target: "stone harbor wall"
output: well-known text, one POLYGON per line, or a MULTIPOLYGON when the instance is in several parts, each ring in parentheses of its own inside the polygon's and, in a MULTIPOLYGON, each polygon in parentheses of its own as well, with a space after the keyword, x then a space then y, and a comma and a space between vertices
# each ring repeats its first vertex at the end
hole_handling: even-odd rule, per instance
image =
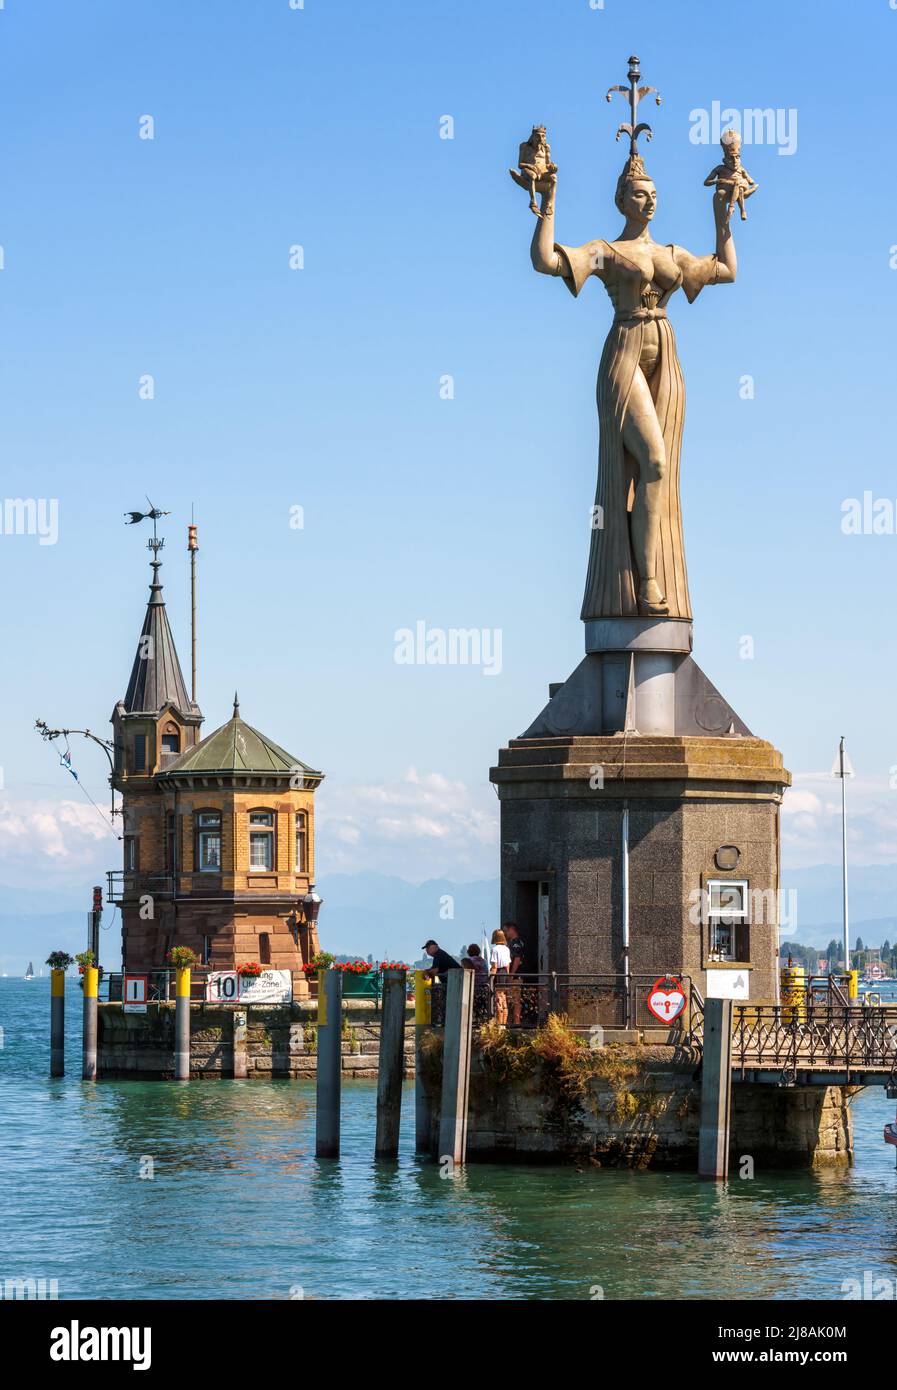
MULTIPOLYGON (((476 1047, 472 1058, 468 1131, 468 1158, 487 1161, 586 1161, 600 1166, 696 1170, 700 1114, 700 1086, 694 1057, 675 1047, 610 1045, 591 1053, 570 1070, 560 1058, 509 1057, 501 1047, 476 1047)), ((733 1083, 730 1172, 734 1179, 748 1157, 754 1170, 847 1165, 852 1162, 852 1136, 848 1087, 781 1087, 733 1083)), ((433 1151, 437 1150, 441 1070, 441 1036, 432 1029, 425 1048, 422 1073, 431 1107, 433 1151)))
MULTIPOLYGON (((313 1079, 316 1073, 317 1003, 309 1000, 285 1005, 216 1006, 194 1004, 191 1008, 191 1077, 196 1079, 288 1077, 313 1079)), ((167 1079, 173 1077, 175 1003, 149 1006, 146 1014, 124 1013, 120 1002, 98 1006, 98 1073, 100 1077, 167 1079)), ((344 1001, 343 1014, 342 1069, 344 1077, 377 1077, 381 1015, 372 1000, 344 1001)), ((414 1076, 414 1036, 413 1005, 409 1005, 406 1017, 405 1077, 414 1076)))

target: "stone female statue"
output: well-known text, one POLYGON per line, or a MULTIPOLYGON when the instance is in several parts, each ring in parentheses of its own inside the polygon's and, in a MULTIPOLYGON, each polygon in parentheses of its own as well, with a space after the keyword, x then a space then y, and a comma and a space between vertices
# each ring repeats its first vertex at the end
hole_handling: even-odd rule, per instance
POLYGON ((637 89, 638 59, 630 59, 632 124, 620 128, 631 136, 630 155, 618 180, 614 201, 625 222, 616 240, 594 240, 576 248, 555 243, 556 171, 539 180, 542 203, 530 250, 535 271, 560 277, 576 297, 592 275, 603 281, 615 311, 598 370, 597 401, 600 427, 599 468, 595 518, 582 614, 583 620, 642 617, 691 618, 679 494, 680 455, 684 413, 684 386, 673 330, 667 318, 667 303, 680 287, 692 303, 705 285, 732 283, 736 276, 735 248, 727 218, 728 192, 717 187, 713 204, 716 229, 716 254, 695 257, 681 246, 656 244, 650 233, 658 196, 636 147, 637 135, 650 127, 634 123, 638 99, 651 88, 637 89))

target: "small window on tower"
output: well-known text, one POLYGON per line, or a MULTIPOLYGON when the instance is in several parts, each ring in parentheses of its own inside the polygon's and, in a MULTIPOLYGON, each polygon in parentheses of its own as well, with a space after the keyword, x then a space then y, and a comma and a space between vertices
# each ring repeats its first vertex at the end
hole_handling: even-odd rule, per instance
POLYGON ((305 812, 297 812, 296 817, 296 873, 307 873, 307 818, 305 812))
POLYGON ((219 873, 221 869, 221 814, 216 811, 197 812, 196 821, 197 830, 196 841, 196 866, 199 872, 219 873))
POLYGON ((163 753, 178 753, 180 750, 180 742, 178 733, 164 733, 162 736, 162 749, 163 753))
POLYGON ((144 771, 146 766, 146 734, 137 734, 134 736, 133 751, 133 770, 136 772, 144 771))
POLYGON ((274 867, 274 812, 265 810, 256 810, 249 813, 250 832, 249 837, 249 866, 251 872, 272 871, 274 867))

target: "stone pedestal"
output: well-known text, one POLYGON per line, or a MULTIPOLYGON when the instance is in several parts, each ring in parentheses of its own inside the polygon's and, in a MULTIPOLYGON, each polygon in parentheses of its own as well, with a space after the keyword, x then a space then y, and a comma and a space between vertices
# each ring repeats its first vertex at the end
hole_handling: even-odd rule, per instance
POLYGON ((776 999, 779 909, 779 812, 783 792, 791 780, 775 747, 760 739, 735 733, 721 736, 656 736, 644 733, 537 735, 511 740, 489 773, 501 800, 502 920, 516 921, 527 945, 527 969, 575 973, 623 972, 623 809, 628 809, 630 971, 637 976, 683 971, 704 991, 713 949, 705 897, 709 880, 746 880, 750 917, 733 932, 738 962, 752 966, 750 998, 756 1002, 776 999))

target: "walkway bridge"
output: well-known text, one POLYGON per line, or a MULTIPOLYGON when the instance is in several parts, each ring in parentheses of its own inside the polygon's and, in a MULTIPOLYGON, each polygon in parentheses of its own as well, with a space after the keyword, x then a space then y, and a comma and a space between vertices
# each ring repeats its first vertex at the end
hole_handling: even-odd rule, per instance
MULTIPOLYGON (((848 977, 818 976, 787 992, 786 1002, 778 1004, 732 1003, 730 1056, 733 1082, 786 1086, 807 1085, 882 1085, 897 1096, 897 1004, 881 1004, 873 993, 861 1000, 850 995, 848 977)), ((703 1054, 705 1001, 689 976, 680 972, 669 978, 679 981, 687 1002, 681 1015, 666 1026, 647 1006, 658 980, 652 975, 536 973, 518 975, 502 984, 495 979, 475 991, 474 1024, 485 1023, 500 1010, 510 1028, 532 1029, 543 1025, 550 1013, 564 1015, 574 1030, 588 1040, 663 1043, 691 1051, 698 1066, 703 1054)), ((440 1023, 444 1005, 444 987, 433 988, 433 1022, 440 1023)))

